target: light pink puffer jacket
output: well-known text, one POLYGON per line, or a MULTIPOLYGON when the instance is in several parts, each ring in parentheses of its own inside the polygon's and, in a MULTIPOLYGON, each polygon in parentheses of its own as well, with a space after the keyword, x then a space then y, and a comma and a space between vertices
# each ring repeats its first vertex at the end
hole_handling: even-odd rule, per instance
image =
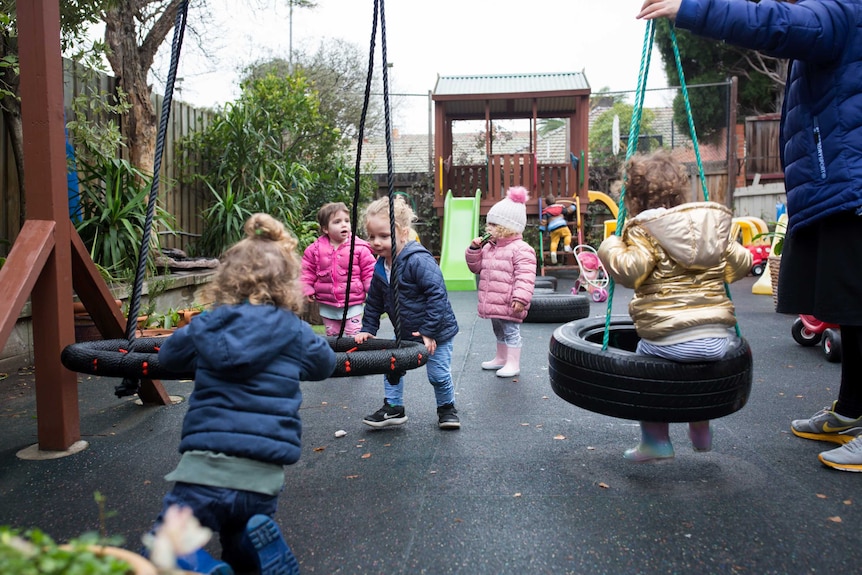
MULTIPOLYGON (((317 302, 340 308, 345 307, 345 295, 350 255, 350 238, 335 249, 331 243, 328 236, 324 235, 307 247, 303 255, 301 279, 305 296, 314 295, 317 302)), ((351 280, 349 305, 358 305, 364 303, 374 270, 376 259, 368 242, 357 237, 355 241, 353 269, 351 280)))
POLYGON ((490 242, 479 249, 466 249, 466 263, 472 272, 479 274, 478 299, 478 315, 483 318, 495 318, 523 323, 532 298, 535 282, 537 261, 535 251, 531 246, 522 240, 522 236, 516 235, 490 242), (519 301, 526 307, 522 313, 516 314, 511 306, 513 301, 519 301))

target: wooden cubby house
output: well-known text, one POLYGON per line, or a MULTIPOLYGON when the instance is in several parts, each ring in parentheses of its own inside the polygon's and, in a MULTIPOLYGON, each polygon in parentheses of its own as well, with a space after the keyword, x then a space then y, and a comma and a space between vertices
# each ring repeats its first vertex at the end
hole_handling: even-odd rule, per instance
POLYGON ((443 215, 445 194, 450 189, 454 197, 473 197, 477 190, 481 191, 481 216, 486 215, 491 206, 504 197, 507 187, 521 185, 531 191, 527 208, 528 216, 539 216, 539 198, 548 194, 579 201, 581 213, 585 213, 588 201, 588 127, 591 89, 583 72, 468 76, 439 76, 431 97, 434 104, 434 150, 435 194, 434 205, 438 214, 443 215), (466 120, 484 121, 485 162, 459 166, 453 156, 453 123, 466 120), (569 160, 559 163, 539 163, 537 151, 537 124, 540 119, 561 119, 566 121, 566 155, 569 160), (529 120, 529 149, 513 153, 497 153, 491 134, 495 133, 493 123, 502 120, 525 120, 529 120))

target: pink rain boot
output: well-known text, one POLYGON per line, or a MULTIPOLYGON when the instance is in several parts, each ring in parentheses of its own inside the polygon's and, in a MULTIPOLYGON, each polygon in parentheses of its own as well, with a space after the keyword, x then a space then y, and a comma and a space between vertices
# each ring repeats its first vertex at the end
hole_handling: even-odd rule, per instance
POLYGON ((712 442, 712 434, 709 421, 702 421, 698 422, 689 422, 689 434, 694 450, 698 452, 707 452, 711 450, 712 442))
POLYGON ((497 343, 496 350, 496 355, 494 359, 482 363, 481 366, 483 370, 497 370, 501 368, 505 365, 507 356, 507 348, 505 344, 501 343, 497 343))
POLYGON ((665 422, 641 422, 642 441, 637 447, 627 450, 624 454, 624 458, 634 462, 645 462, 674 458, 674 451, 671 443, 669 439, 669 424, 665 422))
POLYGON ((503 377, 505 378, 517 376, 520 372, 520 364, 521 348, 508 347, 505 365, 496 372, 497 377, 503 377))

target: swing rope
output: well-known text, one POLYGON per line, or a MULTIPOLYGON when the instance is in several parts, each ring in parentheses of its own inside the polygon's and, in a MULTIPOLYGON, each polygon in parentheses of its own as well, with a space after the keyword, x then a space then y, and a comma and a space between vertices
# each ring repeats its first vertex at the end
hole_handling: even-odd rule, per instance
MULTIPOLYGON (((160 123, 155 149, 153 174, 142 236, 142 240, 129 308, 126 327, 126 338, 131 346, 134 342, 142 294, 143 283, 146 273, 154 217, 160 183, 160 173, 177 72, 178 64, 187 21, 189 0, 183 0, 177 7, 175 21, 170 64, 161 111, 160 123)), ((115 394, 119 397, 133 395, 139 391, 140 379, 125 378, 115 389, 115 394)))
POLYGON ((378 13, 381 33, 381 49, 383 77, 383 100, 384 110, 388 192, 392 249, 392 262, 390 274, 390 286, 393 311, 391 319, 395 332, 396 347, 401 347, 401 332, 399 286, 396 258, 397 254, 394 200, 395 200, 391 134, 391 121, 387 62, 386 31, 384 0, 375 0, 365 91, 358 135, 357 152, 354 173, 354 191, 352 211, 352 223, 353 233, 351 239, 347 280, 344 310, 339 334, 339 338, 343 337, 347 317, 355 247, 356 227, 358 216, 358 204, 360 200, 360 181, 362 146, 373 75, 375 47, 377 33, 378 13))
MULTIPOLYGON (((654 20, 648 20, 646 25, 642 55, 634 106, 632 113, 626 156, 626 162, 636 152, 645 96, 649 65, 655 34, 654 20)), ((669 21, 665 21, 665 25, 669 26, 670 37, 685 107, 688 125, 695 155, 704 201, 710 201, 690 103, 678 46, 677 38, 673 27, 669 21)), ((608 300, 604 333, 602 343, 602 352, 608 349, 615 280, 610 276, 608 288, 608 300)), ((624 202, 627 176, 624 174, 619 201, 619 207, 615 235, 621 235, 626 216, 626 210, 624 202)), ((729 286, 725 281, 725 294, 730 298, 729 286)), ((741 336, 738 322, 735 326, 736 336, 741 336)))

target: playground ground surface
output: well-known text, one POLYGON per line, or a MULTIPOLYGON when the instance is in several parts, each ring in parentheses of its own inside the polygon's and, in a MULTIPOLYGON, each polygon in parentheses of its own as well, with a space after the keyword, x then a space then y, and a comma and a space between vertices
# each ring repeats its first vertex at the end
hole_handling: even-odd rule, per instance
MULTIPOLYGON (((789 432, 790 419, 809 416, 836 398, 840 366, 826 361, 820 348, 801 348, 789 335, 793 316, 775 314, 771 297, 751 295, 752 277, 731 286, 741 331, 754 351, 754 385, 749 402, 741 411, 713 422, 714 451, 693 453, 682 423, 670 427, 677 458, 656 465, 625 462, 621 453, 638 440, 637 423, 587 412, 558 398, 549 387, 547 352, 554 324, 525 324, 521 376, 503 380, 478 365, 493 356, 495 347, 489 321, 477 317, 475 291, 450 294, 460 325, 452 366, 462 427, 458 432, 437 429, 432 390, 422 369, 408 373, 406 394, 407 424, 378 432, 360 422, 383 402, 380 375, 303 384, 303 454, 299 463, 285 469, 286 483, 276 518, 299 561, 303 574, 366 573, 397 574, 786 574, 855 572, 862 563, 862 475, 831 470, 818 463, 817 454, 833 445, 799 439, 789 432)), ((37 442, 33 369, 23 369, 0 383, 0 524, 41 528, 60 541, 100 527, 94 493, 103 494, 110 515, 103 524, 108 534, 122 536, 128 549, 138 549, 140 536, 149 529, 169 485, 163 478, 178 462, 177 446, 186 402, 166 407, 144 407, 112 395, 116 380, 81 375, 79 389, 82 436, 89 448, 72 456, 44 461, 20 460, 15 454, 37 442)), ((164 382, 170 394, 186 398, 193 388, 191 382, 164 382)), ((631 291, 617 287, 613 312, 624 313, 631 291)), ((591 314, 604 317, 607 304, 593 303, 591 314)), ((563 278, 557 291, 566 291, 574 278, 563 278)))

